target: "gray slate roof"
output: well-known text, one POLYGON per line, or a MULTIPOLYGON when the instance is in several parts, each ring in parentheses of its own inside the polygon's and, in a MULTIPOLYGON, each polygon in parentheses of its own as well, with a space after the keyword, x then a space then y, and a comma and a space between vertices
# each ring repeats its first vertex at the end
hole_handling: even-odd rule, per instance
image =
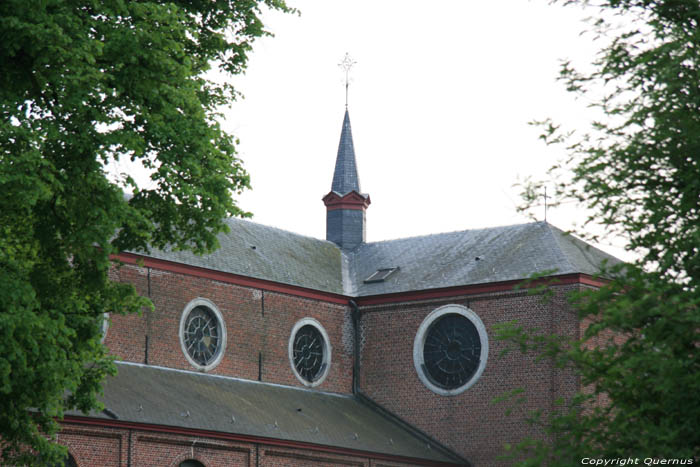
MULTIPOLYGON (((428 445, 413 433, 350 396, 335 394, 206 374, 130 363, 119 362, 117 376, 107 378, 104 384, 103 404, 122 421, 205 430, 338 447, 384 454, 410 457, 440 462, 459 462, 458 458, 453 457, 435 444, 428 445)), ((108 419, 114 418, 101 413, 92 416, 108 419)))
POLYGON ((357 167, 349 115, 348 111, 346 110, 342 127, 331 191, 335 192, 342 196, 353 190, 361 194, 360 184, 357 167))
POLYGON ((187 251, 172 251, 152 250, 148 256, 219 271, 303 287, 315 290, 343 294, 342 266, 343 258, 337 245, 331 242, 304 236, 283 230, 244 220, 231 218, 226 221, 230 229, 229 233, 218 235, 220 248, 210 255, 199 256, 187 251))
POLYGON ((552 271, 552 276, 573 273, 598 274, 604 259, 614 264, 620 261, 547 223, 537 222, 510 226, 461 231, 372 243, 362 244, 351 254, 349 275, 353 280, 350 295, 363 296, 497 282, 528 278, 532 273, 552 271), (365 284, 364 280, 377 270, 390 267, 400 268, 383 282, 365 284))
POLYGON ((221 248, 208 256, 197 256, 188 252, 153 251, 149 256, 230 273, 354 297, 422 290, 523 279, 536 272, 554 271, 553 275, 574 273, 597 274, 603 261, 614 264, 620 261, 547 223, 541 222, 447 233, 362 244, 352 251, 342 250, 333 243, 238 219, 229 219, 230 232, 219 236, 221 248), (379 268, 399 267, 385 282, 365 284, 364 280, 379 268))

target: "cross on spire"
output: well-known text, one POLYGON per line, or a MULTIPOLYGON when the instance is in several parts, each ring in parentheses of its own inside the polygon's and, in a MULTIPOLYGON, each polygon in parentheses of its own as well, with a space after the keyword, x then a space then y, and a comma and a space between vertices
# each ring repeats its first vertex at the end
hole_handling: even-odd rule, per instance
POLYGON ((357 62, 352 59, 348 53, 346 53, 342 61, 338 65, 345 73, 345 77, 344 81, 346 94, 345 105, 346 109, 348 106, 348 92, 349 84, 350 80, 349 75, 350 70, 357 62))

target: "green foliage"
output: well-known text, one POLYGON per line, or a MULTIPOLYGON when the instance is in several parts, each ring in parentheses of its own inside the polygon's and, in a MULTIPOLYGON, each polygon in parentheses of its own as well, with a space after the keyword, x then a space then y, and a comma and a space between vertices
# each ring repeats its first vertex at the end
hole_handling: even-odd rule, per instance
MULTIPOLYGON (((612 280, 599 290, 582 291, 571 298, 582 320, 591 323, 579 341, 567 336, 542 336, 511 323, 502 326, 499 335, 521 349, 552 359, 561 368, 573 368, 579 373, 582 390, 550 418, 533 413, 530 422, 542 427, 549 437, 546 441, 530 439, 509 448, 519 465, 575 465, 582 457, 694 458, 700 450, 700 398, 700 227, 700 3, 696 0, 609 0, 598 3, 599 15, 592 18, 594 33, 605 42, 590 73, 580 73, 568 63, 563 64, 561 76, 570 91, 587 97, 606 117, 585 134, 567 133, 550 121, 542 122, 546 143, 563 145, 570 157, 550 172, 557 185, 556 197, 561 201, 575 200, 590 209, 589 222, 605 225, 607 234, 622 235, 639 259, 634 263, 601 273, 612 280), (611 29, 610 20, 621 22, 611 29)), ((530 202, 540 187, 536 183, 525 190, 530 202)), ((585 1, 566 1, 566 4, 589 4, 585 1)))
POLYGON ((499 338, 506 340, 523 352, 534 352, 541 358, 551 359, 558 368, 573 368, 579 374, 582 390, 566 405, 559 407, 554 416, 546 418, 539 412, 532 413, 528 421, 550 435, 548 441, 527 439, 511 449, 516 459, 526 452, 528 460, 517 465, 574 465, 585 457, 640 457, 692 458, 697 454, 700 441, 696 426, 700 410, 700 401, 692 395, 700 388, 697 347, 700 318, 698 293, 687 289, 684 285, 662 280, 657 273, 649 273, 629 266, 624 274, 598 290, 586 290, 573 295, 572 300, 581 317, 593 320, 580 340, 573 340, 568 336, 537 334, 514 323, 503 323, 498 330, 499 338))
POLYGON ((65 410, 99 410, 100 381, 115 369, 99 340, 103 313, 132 313, 149 308, 149 301, 136 295, 132 287, 109 282, 110 256, 120 251, 167 247, 204 253, 217 247, 216 234, 224 230, 223 218, 244 214, 231 198, 249 185, 248 177, 235 155, 234 140, 218 128, 216 108, 237 96, 234 88, 207 80, 204 75, 214 63, 225 73, 242 73, 253 39, 266 34, 259 18, 260 7, 289 11, 283 0, 197 0, 149 1, 3 0, 0 4, 0 192, 0 347, 0 445, 5 462, 33 463, 27 447, 41 453, 43 462, 59 462, 64 452, 50 441, 65 410), (106 165, 127 157, 151 170, 154 189, 139 189, 127 174, 115 182, 106 178, 106 165))

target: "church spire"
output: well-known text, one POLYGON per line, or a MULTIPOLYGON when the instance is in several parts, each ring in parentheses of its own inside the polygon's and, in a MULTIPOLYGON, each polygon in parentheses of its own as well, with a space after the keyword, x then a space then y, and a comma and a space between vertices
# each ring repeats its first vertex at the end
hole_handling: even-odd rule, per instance
POLYGON ((343 122, 331 190, 323 199, 327 209, 327 220, 326 239, 335 243, 344 249, 352 249, 365 242, 366 234, 366 219, 365 212, 370 203, 369 195, 361 193, 348 110, 346 109, 343 122))
POLYGON ((344 117, 332 183, 331 191, 335 192, 342 196, 353 190, 360 194, 360 184, 357 169, 351 128, 348 109, 346 109, 344 117))
POLYGON ((322 198, 327 210, 326 239, 335 243, 344 249, 353 249, 365 242, 366 236, 366 209, 370 203, 369 195, 361 194, 348 108, 348 102, 349 70, 355 63, 347 53, 339 65, 345 72, 345 88, 346 94, 345 111, 331 189, 329 193, 322 198))

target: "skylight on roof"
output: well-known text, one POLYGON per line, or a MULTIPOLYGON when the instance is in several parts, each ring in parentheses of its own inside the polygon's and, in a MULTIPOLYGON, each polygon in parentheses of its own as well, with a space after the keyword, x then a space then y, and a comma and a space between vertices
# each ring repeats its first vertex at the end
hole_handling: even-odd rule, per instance
POLYGON ((364 283, 372 283, 383 282, 393 273, 400 268, 394 267, 392 268, 383 268, 379 269, 371 275, 368 278, 364 280, 364 283))

